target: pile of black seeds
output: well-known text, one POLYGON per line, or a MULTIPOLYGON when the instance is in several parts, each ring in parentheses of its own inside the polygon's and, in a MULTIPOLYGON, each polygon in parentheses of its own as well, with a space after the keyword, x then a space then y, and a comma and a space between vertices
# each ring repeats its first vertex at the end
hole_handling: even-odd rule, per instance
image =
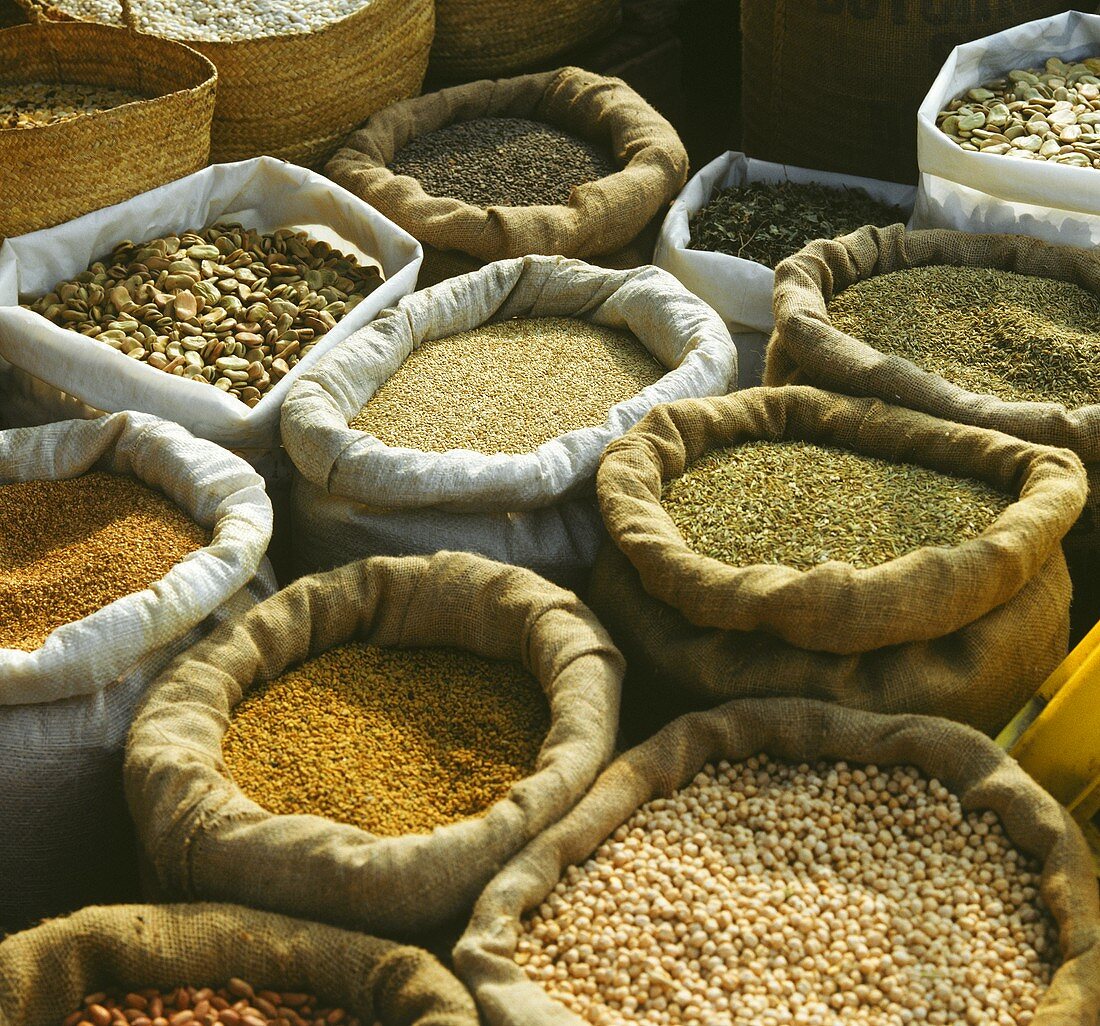
POLYGON ((621 169, 610 152, 548 125, 526 119, 489 117, 460 122, 414 138, 396 154, 388 168, 396 174, 414 177, 427 194, 459 199, 476 206, 523 206, 567 204, 572 188, 605 177, 621 169))
POLYGON ((874 200, 861 190, 786 181, 779 183, 757 182, 722 190, 692 218, 689 248, 721 253, 757 262, 773 268, 814 240, 836 238, 869 224, 881 227, 907 221, 907 216, 901 209, 874 200))

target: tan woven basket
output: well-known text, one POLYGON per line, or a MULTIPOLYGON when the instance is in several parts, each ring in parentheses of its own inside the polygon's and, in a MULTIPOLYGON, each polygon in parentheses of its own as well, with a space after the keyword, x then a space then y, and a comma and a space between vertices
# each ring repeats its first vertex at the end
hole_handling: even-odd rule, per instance
MULTIPOLYGON (((212 132, 211 161, 217 163, 241 160, 267 154, 313 169, 324 165, 347 135, 378 109, 421 92, 434 30, 434 0, 365 0, 359 11, 313 32, 228 42, 181 40, 210 59, 218 67, 218 95, 212 132)), ((75 20, 44 0, 17 0, 25 9, 38 8, 51 20, 75 20)))
POLYGON ((38 23, 15 26, 0 31, 0 84, 39 82, 77 83, 124 89, 153 98, 58 123, 34 128, 0 129, 0 237, 18 235, 64 222, 200 170, 208 161, 217 77, 213 63, 187 46, 119 28, 99 25, 38 23))
POLYGON ((434 81, 458 83, 480 78, 504 76, 535 69, 576 46, 609 33, 617 27, 621 18, 620 0, 438 0, 436 7, 436 36, 431 55, 431 74, 434 81))

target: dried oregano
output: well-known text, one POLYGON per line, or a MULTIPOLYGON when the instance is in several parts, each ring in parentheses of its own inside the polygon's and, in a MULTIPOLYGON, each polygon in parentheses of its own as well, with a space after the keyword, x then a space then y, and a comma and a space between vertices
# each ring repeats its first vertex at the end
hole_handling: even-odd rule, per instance
POLYGON ((874 200, 862 190, 786 181, 778 183, 756 182, 721 190, 691 220, 690 248, 722 253, 761 263, 772 268, 813 240, 836 238, 869 224, 883 226, 906 221, 906 215, 901 209, 874 200))
POLYGON ((935 265, 897 271, 855 283, 834 297, 828 307, 833 326, 884 353, 903 357, 965 389, 1011 401, 1057 402, 1071 407, 1100 402, 1100 297, 1073 283, 985 268, 935 265))
POLYGON ((734 565, 781 564, 805 571, 832 559, 864 568, 879 565, 923 546, 954 545, 982 533, 1013 500, 982 482, 945 474, 908 463, 892 463, 872 457, 798 441, 755 441, 708 452, 663 489, 662 504, 694 552, 734 565))

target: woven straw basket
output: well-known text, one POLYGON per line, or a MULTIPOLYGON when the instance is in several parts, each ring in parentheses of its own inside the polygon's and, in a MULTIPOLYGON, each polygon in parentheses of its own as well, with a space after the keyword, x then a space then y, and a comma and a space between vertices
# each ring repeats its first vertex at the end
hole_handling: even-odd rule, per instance
POLYGON ((208 161, 217 76, 212 62, 184 45, 107 25, 41 23, 20 25, 0 31, 0 83, 54 82, 87 84, 129 90, 152 98, 51 125, 0 131, 0 239, 52 226, 126 199, 201 169, 208 161))
MULTIPOLYGON (((348 134, 378 109, 420 92, 434 31, 434 0, 366 0, 359 10, 314 32, 226 42, 182 40, 210 59, 218 67, 218 93, 212 134, 211 161, 220 164, 269 154, 306 167, 322 167, 348 134)), ((75 20, 45 0, 17 0, 25 9, 40 9, 51 21, 75 20)))
POLYGON ((576 46, 612 31, 620 22, 620 0, 438 0, 436 8, 436 36, 431 55, 431 76, 433 81, 457 83, 475 79, 505 76, 536 69, 576 46))

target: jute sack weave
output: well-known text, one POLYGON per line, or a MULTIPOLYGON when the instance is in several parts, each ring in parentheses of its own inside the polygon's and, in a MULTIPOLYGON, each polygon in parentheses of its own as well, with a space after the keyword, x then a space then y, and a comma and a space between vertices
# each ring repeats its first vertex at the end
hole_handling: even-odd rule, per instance
POLYGON ((128 90, 151 98, 47 126, 0 130, 0 239, 50 227, 123 200, 199 170, 208 163, 217 74, 211 62, 185 45, 105 25, 22 24, 0 32, 0 83, 6 86, 35 82, 78 83, 128 90))
POLYGON ((780 694, 831 699, 847 705, 887 712, 936 712, 992 732, 1002 726, 1066 654, 1070 587, 1060 542, 1083 506, 1086 483, 1080 461, 1068 450, 1041 447, 992 431, 955 424, 872 400, 848 398, 804 387, 752 389, 722 398, 683 401, 656 409, 605 452, 596 481, 601 510, 611 540, 594 573, 588 599, 627 655, 632 687, 636 675, 669 695, 714 703, 725 699, 780 694), (737 567, 694 553, 660 504, 661 488, 708 450, 757 439, 802 440, 981 480, 1018 497, 980 536, 951 547, 925 547, 865 570, 840 561, 828 561, 807 572, 771 563, 737 567))
POLYGON ((519 73, 549 61, 566 51, 614 30, 620 19, 620 0, 519 0, 436 0, 436 32, 431 54, 430 72, 434 80, 457 82, 519 73))
POLYGON ((0 1026, 56 1026, 82 1003, 85 996, 110 987, 133 991, 153 987, 166 991, 182 984, 219 987, 235 976, 258 988, 311 993, 374 1026, 478 1026, 472 999, 459 982, 426 951, 306 921, 226 904, 188 905, 127 905, 89 908, 9 937, 0 946, 0 1026))
MULTIPOLYGON (((232 41, 182 40, 211 60, 218 69, 218 94, 213 123, 210 160, 216 164, 269 155, 303 166, 320 168, 352 130, 373 112, 420 91, 434 31, 434 0, 364 0, 360 9, 315 31, 232 41)), ((45 0, 18 0, 27 10, 39 9, 52 19, 67 21, 72 18, 45 0)), ((133 3, 140 27, 159 35, 171 34, 171 28, 142 17, 141 0, 133 3)))
POLYGON ((300 580, 194 649, 159 680, 137 717, 128 745, 125 773, 128 802, 156 882, 167 896, 235 901, 391 936, 418 937, 468 911, 486 883, 525 843, 572 808, 611 756, 617 727, 622 658, 593 616, 574 596, 525 571, 461 553, 441 553, 430 559, 371 559, 300 580), (438 828, 430 834, 383 837, 313 815, 273 815, 247 798, 226 775, 220 747, 233 709, 253 686, 277 677, 291 666, 351 639, 385 647, 455 647, 487 658, 518 661, 539 680, 551 708, 551 726, 533 772, 482 816, 438 828))
POLYGON ((619 266, 649 263, 652 247, 629 250, 687 181, 688 157, 674 127, 624 82, 567 66, 558 70, 496 81, 479 81, 420 96, 379 111, 352 135, 327 165, 326 174, 404 228, 426 247, 420 287, 491 261, 534 254, 600 259, 619 266), (389 171, 386 166, 411 139, 454 123, 485 117, 521 117, 543 122, 609 148, 623 170, 574 189, 567 205, 481 208, 454 198, 427 195, 416 179, 389 171))
POLYGON ((734 385, 737 357, 728 333, 717 314, 666 273, 653 268, 614 272, 563 258, 531 257, 499 262, 408 297, 332 352, 290 390, 282 410, 282 439, 294 464, 293 511, 297 562, 301 570, 325 569, 367 555, 416 555, 454 547, 530 568, 572 588, 582 586, 587 577, 603 534, 592 488, 601 451, 657 404, 689 396, 721 394, 734 385), (569 317, 632 332, 669 373, 610 409, 604 423, 564 433, 524 454, 488 454, 459 449, 440 453, 384 444, 377 438, 348 424, 421 343, 515 317, 569 317))
POLYGON ((272 530, 272 510, 261 480, 242 460, 174 425, 143 414, 121 413, 90 421, 73 421, 0 432, 0 482, 66 479, 94 469, 129 475, 164 494, 213 536, 210 544, 186 557, 150 588, 128 595, 77 621, 56 628, 35 651, 0 648, 0 834, 0 878, 13 882, 0 891, 0 926, 11 927, 117 895, 121 865, 133 859, 132 831, 123 800, 121 770, 124 744, 138 701, 171 659, 224 621, 232 620, 274 591, 275 582, 265 556, 272 530))
MULTIPOLYGON (((901 225, 880 229, 868 226, 838 240, 813 242, 777 269, 774 295, 775 329, 767 353, 765 384, 807 383, 853 395, 876 397, 960 423, 992 428, 1034 442, 1071 448, 1084 462, 1093 481, 1100 473, 1100 403, 1071 409, 1055 403, 1013 402, 967 391, 901 357, 884 354, 833 327, 826 307, 834 295, 858 281, 903 269, 938 264, 991 268, 1071 282, 1100 295, 1100 265, 1094 250, 1052 245, 1020 235, 980 235, 940 229, 906 232, 901 225)), ((1093 489, 1081 528, 1100 529, 1100 489, 1093 489)))
POLYGON ((534 841, 500 873, 478 900, 470 925, 455 951, 455 968, 473 992, 487 1026, 582 1026, 583 1020, 552 999, 513 961, 522 916, 545 900, 569 865, 580 865, 642 805, 686 786, 706 763, 726 759, 734 763, 760 753, 796 763, 834 760, 887 766, 912 764, 956 794, 965 810, 990 810, 996 813, 1014 845, 1042 862, 1041 896, 1060 927, 1061 963, 1031 1022, 1033 1026, 1093 1026, 1100 1011, 1100 907, 1092 863, 1082 834, 1069 815, 1002 750, 972 729, 935 717, 878 715, 805 699, 735 700, 712 711, 685 716, 615 761, 569 815, 534 841))

